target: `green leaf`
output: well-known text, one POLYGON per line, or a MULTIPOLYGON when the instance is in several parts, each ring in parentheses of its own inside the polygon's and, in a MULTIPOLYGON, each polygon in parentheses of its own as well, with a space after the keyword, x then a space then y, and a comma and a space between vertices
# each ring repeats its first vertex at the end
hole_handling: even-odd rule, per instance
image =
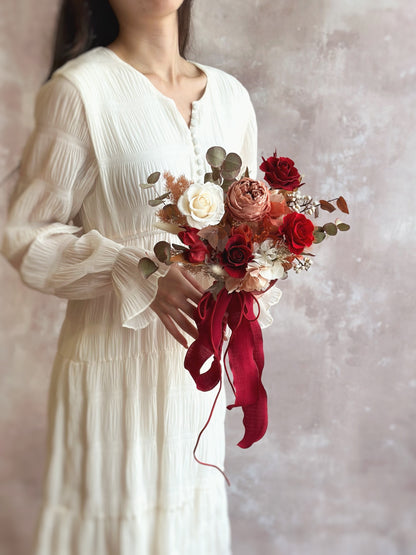
POLYGON ((155 272, 158 268, 158 267, 150 258, 144 257, 139 260, 138 264, 138 268, 139 270, 142 274, 145 279, 146 279, 155 272))
POLYGON ((213 178, 213 176, 212 172, 207 172, 209 173, 205 173, 204 179, 204 183, 208 182, 209 181, 211 182, 213 178))
POLYGON ((167 199, 170 195, 170 192, 168 192, 154 199, 149 200, 148 204, 151 206, 157 206, 161 204, 166 197, 167 199))
POLYGON ((346 231, 350 229, 350 225, 343 222, 341 222, 337 224, 337 226, 338 230, 342 231, 346 231))
POLYGON ((221 170, 224 176, 224 172, 231 173, 235 176, 241 171, 242 161, 239 155, 235 153, 229 153, 223 162, 221 170))
POLYGON ((170 249, 170 245, 168 242, 164 241, 160 241, 154 245, 154 251, 156 256, 159 261, 164 263, 166 264, 170 264, 170 256, 171 254, 170 249))
POLYGON ((214 168, 219 168, 223 164, 224 160, 226 157, 226 152, 223 147, 218 146, 214 146, 214 147, 209 148, 206 154, 206 159, 209 164, 214 168))
POLYGON ((154 186, 154 184, 152 183, 140 183, 139 186, 144 189, 146 189, 154 186))
POLYGON ((315 230, 314 233, 313 232, 315 238, 314 243, 318 243, 322 242, 325 238, 325 234, 323 231, 319 231, 315 230))
POLYGON ((153 172, 147 179, 147 183, 150 184, 154 184, 159 180, 160 176, 160 172, 153 172))
POLYGON ((332 236, 336 235, 338 230, 336 225, 334 223, 330 222, 323 225, 324 230, 328 235, 332 236))

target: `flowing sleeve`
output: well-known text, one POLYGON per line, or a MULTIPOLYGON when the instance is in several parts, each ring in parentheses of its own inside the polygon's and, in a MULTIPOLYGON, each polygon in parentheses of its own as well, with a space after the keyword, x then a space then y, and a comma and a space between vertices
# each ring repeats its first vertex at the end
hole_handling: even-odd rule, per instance
MULTIPOLYGON (((258 131, 256 115, 254 107, 248 92, 247 93, 247 106, 246 110, 247 116, 247 125, 242 148, 241 157, 244 165, 249 166, 249 174, 252 179, 260 179, 258 176, 258 131)), ((259 304, 260 311, 258 321, 262 329, 270 326, 273 322, 273 318, 271 313, 270 308, 278 303, 282 295, 282 291, 275 285, 265 292, 260 294, 256 297, 259 304)))
POLYGON ((63 76, 55 76, 41 87, 37 94, 35 106, 35 125, 23 151, 18 180, 9 202, 7 220, 1 243, 1 253, 18 272, 24 284, 33 289, 62 298, 77 300, 90 299, 113 292, 118 296, 120 307, 120 326, 136 329, 143 328, 158 315, 149 306, 156 296, 158 279, 167 273, 169 266, 159 262, 153 253, 136 247, 127 247, 104 236, 96 228, 84 233, 82 226, 73 224, 83 202, 98 178, 98 168, 91 141, 84 106, 78 88, 63 76), (145 256, 153 259, 160 268, 147 279, 141 276, 137 266, 140 259, 145 256))

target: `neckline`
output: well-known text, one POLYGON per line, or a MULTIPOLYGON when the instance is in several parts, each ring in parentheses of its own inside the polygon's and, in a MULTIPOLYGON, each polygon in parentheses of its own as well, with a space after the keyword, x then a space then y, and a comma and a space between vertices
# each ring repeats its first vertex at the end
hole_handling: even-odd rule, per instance
POLYGON ((136 74, 145 82, 150 89, 160 97, 170 102, 174 106, 177 116, 178 115, 189 132, 193 126, 193 121, 195 112, 194 108, 198 108, 206 99, 209 93, 210 87, 210 78, 207 70, 207 66, 198 62, 191 60, 186 60, 193 64, 201 70, 206 75, 206 84, 202 96, 197 100, 191 102, 191 116, 189 126, 179 110, 175 101, 173 98, 166 95, 157 88, 146 75, 141 72, 129 63, 124 60, 112 50, 105 46, 101 46, 101 49, 106 52, 115 60, 128 69, 136 74))

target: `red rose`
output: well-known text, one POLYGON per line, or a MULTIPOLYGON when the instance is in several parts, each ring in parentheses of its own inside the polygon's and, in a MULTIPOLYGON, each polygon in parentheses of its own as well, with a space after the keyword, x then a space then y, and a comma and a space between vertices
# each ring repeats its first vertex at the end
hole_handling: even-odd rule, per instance
POLYGON ((185 245, 190 247, 189 250, 185 254, 187 260, 191 263, 204 263, 206 254, 208 254, 209 250, 207 246, 200 238, 197 234, 199 230, 195 228, 186 226, 185 231, 179 232, 178 236, 185 245))
POLYGON ((302 214, 296 212, 292 212, 284 216, 283 223, 279 228, 279 232, 284 235, 287 246, 292 253, 297 254, 301 254, 305 247, 311 245, 314 239, 313 230, 314 232, 314 225, 312 221, 307 218, 302 214))
POLYGON ((289 158, 283 157, 276 157, 276 150, 273 155, 266 160, 262 156, 263 162, 259 167, 259 169, 265 172, 264 180, 274 189, 282 189, 292 191, 300 186, 301 177, 297 169, 294 165, 294 161, 289 158))
POLYGON ((231 236, 228 240, 223 252, 220 255, 220 259, 225 270, 231 277, 240 278, 245 276, 247 264, 253 257, 251 245, 248 241, 246 236, 238 233, 231 236))

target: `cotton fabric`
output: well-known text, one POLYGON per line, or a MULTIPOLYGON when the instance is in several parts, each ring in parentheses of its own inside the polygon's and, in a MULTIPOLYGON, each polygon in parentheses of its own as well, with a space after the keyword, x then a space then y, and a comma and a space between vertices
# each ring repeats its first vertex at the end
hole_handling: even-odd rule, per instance
MULTIPOLYGON (((34 128, 25 146, 18 184, 12 198, 0 251, 17 270, 24 284, 38 291, 69 300, 61 329, 49 387, 47 456, 42 503, 33 544, 34 555, 226 555, 232 552, 225 480, 217 470, 196 464, 191 454, 198 434, 208 416, 216 391, 199 392, 182 363, 186 350, 169 334, 150 306, 156 294, 158 281, 169 269, 164 263, 148 280, 141 277, 136 264, 145 255, 156 261, 152 248, 156 241, 178 239, 154 227, 156 215, 148 200, 163 193, 163 177, 153 189, 140 188, 151 172, 166 170, 199 182, 210 168, 205 159, 206 150, 215 144, 240 154, 252 177, 257 177, 257 129, 255 112, 246 88, 234 77, 219 69, 194 62, 208 77, 204 95, 192 104, 192 118, 189 128, 174 101, 161 93, 145 76, 106 47, 97 47, 64 64, 40 89, 36 99, 34 128)), ((226 401, 223 388, 210 423, 201 440, 197 453, 200 459, 224 467, 225 447, 224 422, 226 401)), ((274 288, 261 297, 261 326, 271 325, 270 306, 278 301, 279 291, 274 288)), ((212 283, 202 276, 201 281, 206 288, 212 283)))

